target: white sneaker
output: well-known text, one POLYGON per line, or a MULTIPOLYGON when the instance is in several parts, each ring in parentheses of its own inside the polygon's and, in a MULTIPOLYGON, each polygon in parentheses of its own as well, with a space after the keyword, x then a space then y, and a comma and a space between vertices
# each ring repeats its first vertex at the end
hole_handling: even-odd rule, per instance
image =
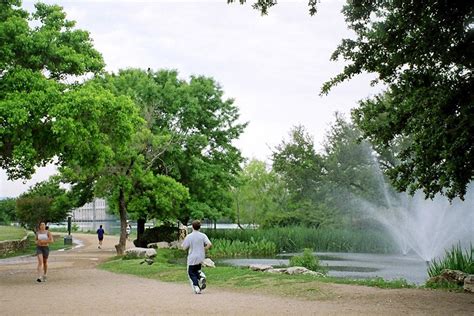
POLYGON ((199 286, 193 286, 193 290, 195 294, 201 294, 201 288, 200 290, 199 286))
POLYGON ((206 278, 205 274, 201 271, 200 272, 200 278, 198 282, 200 289, 203 290, 206 288, 206 278))
POLYGON ((42 282, 46 282, 47 280, 47 276, 43 276, 42 278, 42 282))

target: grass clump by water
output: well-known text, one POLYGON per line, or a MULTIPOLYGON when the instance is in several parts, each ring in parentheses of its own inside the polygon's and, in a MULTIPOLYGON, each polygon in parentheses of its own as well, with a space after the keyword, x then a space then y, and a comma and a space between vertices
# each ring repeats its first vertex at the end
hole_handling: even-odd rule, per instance
POLYGON ((290 266, 301 266, 313 271, 317 271, 319 272, 326 273, 327 271, 322 265, 321 267, 318 257, 314 255, 312 250, 308 248, 304 249, 303 254, 301 255, 294 256, 290 258, 289 263, 290 266))
POLYGON ((277 245, 277 252, 298 252, 306 248, 310 248, 316 251, 326 252, 353 252, 376 253, 392 253, 397 251, 397 247, 392 240, 381 232, 375 231, 320 228, 317 229, 313 228, 296 226, 294 227, 279 227, 263 229, 229 230, 218 230, 208 229, 204 231, 212 241, 214 239, 225 239, 235 241, 250 242, 250 239, 271 241, 277 245))
POLYGON ((260 240, 256 240, 252 237, 250 241, 246 241, 223 239, 214 239, 212 242, 213 246, 210 248, 209 253, 210 257, 215 258, 243 257, 258 256, 274 256, 277 252, 277 247, 275 243, 264 239, 260 240))
POLYGON ((470 249, 463 250, 460 244, 454 246, 449 250, 447 250, 444 257, 439 260, 434 260, 429 264, 428 271, 428 276, 433 277, 440 275, 444 269, 458 270, 464 272, 468 274, 474 274, 474 248, 472 244, 470 245, 470 249))

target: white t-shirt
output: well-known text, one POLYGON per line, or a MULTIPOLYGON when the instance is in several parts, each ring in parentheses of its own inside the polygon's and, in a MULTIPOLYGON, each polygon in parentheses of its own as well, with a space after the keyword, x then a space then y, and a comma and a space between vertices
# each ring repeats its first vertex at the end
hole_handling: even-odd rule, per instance
POLYGON ((194 265, 201 264, 205 257, 205 251, 204 247, 212 243, 205 234, 198 231, 193 230, 193 232, 186 237, 183 242, 182 246, 185 250, 189 248, 188 252, 187 263, 189 265, 194 265))

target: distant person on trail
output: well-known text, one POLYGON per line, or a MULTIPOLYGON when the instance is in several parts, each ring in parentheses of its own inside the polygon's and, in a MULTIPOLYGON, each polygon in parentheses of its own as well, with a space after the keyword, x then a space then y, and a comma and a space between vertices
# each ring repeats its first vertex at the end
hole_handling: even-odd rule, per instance
POLYGON ((46 282, 47 277, 47 273, 48 263, 47 263, 49 255, 49 244, 53 242, 53 238, 51 233, 47 230, 44 222, 41 222, 35 235, 36 247, 36 251, 38 263, 37 270, 38 277, 36 281, 39 282, 46 282))
POLYGON ((104 236, 105 232, 103 228, 102 229, 102 225, 100 225, 99 229, 97 231, 98 238, 99 242, 98 249, 101 249, 102 243, 104 236))
POLYGON ((130 240, 131 229, 132 229, 131 225, 129 224, 126 229, 126 239, 129 240, 130 240))
POLYGON ((202 267, 201 264, 205 258, 205 251, 209 249, 212 245, 210 241, 207 236, 203 233, 199 232, 201 225, 200 221, 196 220, 192 222, 193 231, 191 234, 187 235, 182 244, 182 248, 188 251, 187 263, 188 267, 188 273, 193 290, 194 294, 200 294, 202 290, 206 289, 206 278, 204 274, 201 270, 202 267))

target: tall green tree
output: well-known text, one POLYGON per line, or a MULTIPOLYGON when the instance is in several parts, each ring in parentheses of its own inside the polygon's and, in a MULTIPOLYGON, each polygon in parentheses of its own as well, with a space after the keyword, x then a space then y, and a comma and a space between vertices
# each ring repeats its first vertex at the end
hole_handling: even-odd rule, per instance
POLYGON ((0 1, 0 167, 6 170, 10 179, 29 178, 38 165, 45 165, 66 148, 54 131, 58 116, 67 116, 69 111, 61 112, 55 111, 58 105, 73 110, 75 105, 68 96, 79 88, 66 82, 65 78, 71 81, 74 77, 99 72, 104 66, 101 55, 94 49, 88 32, 74 29, 75 22, 67 20, 61 7, 39 3, 35 5, 36 10, 31 14, 21 8, 21 1, 13 0, 0 1))
POLYGON ((451 199, 457 196, 464 197, 466 186, 472 181, 474 174, 474 81, 472 73, 474 62, 471 52, 474 48, 474 4, 468 1, 388 1, 353 1, 344 6, 344 14, 349 25, 357 34, 357 39, 343 41, 334 54, 333 59, 341 57, 350 62, 343 72, 325 85, 323 91, 361 72, 374 72, 378 74, 378 79, 388 86, 386 93, 361 102, 360 107, 353 112, 354 120, 368 139, 382 149, 398 144, 402 141, 406 144, 397 156, 399 163, 388 170, 388 174, 397 189, 412 192, 421 188, 429 198, 438 193, 446 194, 451 199))
POLYGON ((51 177, 49 180, 38 183, 16 199, 16 211, 19 222, 28 229, 35 230, 41 221, 53 223, 64 221, 72 207, 73 203, 65 189, 61 188, 59 179, 56 177, 51 177))
POLYGON ((14 198, 7 198, 3 199, 0 199, 0 223, 7 224, 11 222, 16 220, 16 199, 14 198))
POLYGON ((313 139, 308 133, 303 126, 296 126, 290 132, 290 140, 283 140, 281 144, 276 147, 272 155, 273 164, 272 167, 273 171, 280 175, 285 183, 291 197, 291 203, 284 213, 275 214, 273 225, 306 225, 316 227, 334 224, 334 212, 325 205, 322 194, 323 182, 325 171, 322 156, 316 152, 313 139))
MULTIPOLYGON (((379 77, 374 81, 383 83, 388 87, 385 93, 360 102, 360 107, 353 112, 353 119, 367 139, 382 153, 392 146, 397 147, 397 165, 388 166, 387 173, 397 190, 413 192, 421 188, 428 198, 442 192, 451 199, 457 196, 463 198, 468 184, 474 179, 474 79, 472 71, 474 64, 473 54, 474 46, 474 5, 472 1, 456 0, 449 1, 431 0, 416 1, 392 0, 347 0, 342 11, 348 27, 355 32, 356 37, 343 40, 332 55, 331 60, 343 59, 348 62, 343 71, 323 85, 321 93, 327 93, 334 86, 364 72, 375 73, 379 77)), ((259 0, 254 2, 254 7, 264 14, 278 1, 272 0, 259 0)), ((310 14, 315 14, 317 1, 309 1, 310 14)), ((247 1, 239 0, 241 4, 247 1)))
POLYGON ((261 226, 265 226, 267 222, 271 222, 273 218, 289 209, 290 197, 285 184, 278 175, 267 167, 265 162, 253 159, 245 165, 238 178, 238 185, 232 189, 234 196, 234 206, 238 223, 251 224, 256 224, 261 226))
POLYGON ((179 79, 176 71, 147 71, 130 69, 121 71, 116 75, 106 76, 103 80, 104 86, 117 95, 126 95, 132 98, 140 108, 142 114, 153 137, 161 142, 159 148, 147 150, 144 156, 145 161, 149 164, 147 168, 157 175, 163 175, 171 177, 188 189, 190 198, 180 211, 178 217, 183 222, 187 222, 191 217, 216 219, 224 215, 228 216, 232 214, 232 199, 230 188, 234 182, 242 159, 239 151, 232 143, 243 131, 245 124, 238 123, 239 114, 231 99, 224 100, 222 88, 212 79, 200 76, 192 78, 188 81, 179 79))

